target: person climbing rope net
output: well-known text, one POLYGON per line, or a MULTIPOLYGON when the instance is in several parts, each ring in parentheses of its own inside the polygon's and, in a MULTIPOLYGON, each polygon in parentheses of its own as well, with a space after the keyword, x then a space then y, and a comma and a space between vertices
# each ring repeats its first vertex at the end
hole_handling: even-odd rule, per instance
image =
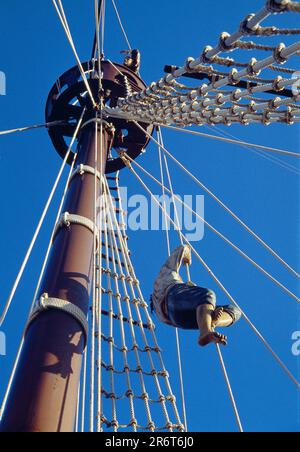
POLYGON ((232 305, 221 306, 217 306, 216 299, 216 295, 212 290, 200 287, 191 282, 184 283, 179 273, 182 264, 191 265, 192 261, 190 246, 179 246, 171 255, 162 268, 154 284, 154 291, 152 297, 152 308, 156 313, 159 319, 164 323, 180 329, 200 330, 199 345, 203 347, 211 343, 226 345, 228 341, 226 336, 215 331, 216 328, 220 328, 232 326, 240 319, 242 314, 238 308, 232 305))

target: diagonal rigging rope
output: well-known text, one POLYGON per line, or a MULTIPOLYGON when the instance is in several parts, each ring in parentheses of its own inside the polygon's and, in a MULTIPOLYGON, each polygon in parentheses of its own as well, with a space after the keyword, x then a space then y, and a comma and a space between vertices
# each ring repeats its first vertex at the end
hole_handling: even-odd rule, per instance
MULTIPOLYGON (((179 232, 185 242, 189 245, 194 254, 207 271, 229 299, 242 313, 243 317, 260 340, 272 355, 283 370, 289 377, 299 390, 300 388, 300 384, 298 381, 272 348, 268 342, 260 332, 255 326, 236 301, 212 270, 196 250, 195 248, 181 231, 179 232)), ((124 157, 124 162, 140 183, 158 206, 163 212, 163 207, 161 204, 138 174, 135 171, 130 163, 131 162, 124 157)), ((167 213, 169 220, 174 227, 177 225, 167 213)))
POLYGON ((57 121, 49 123, 35 125, 29 126, 13 129, 8 130, 0 131, 0 136, 23 132, 36 129, 44 128, 48 128, 62 124, 65 121, 57 121))
POLYGON ((23 274, 31 255, 33 249, 42 227, 52 201, 66 165, 69 157, 71 155, 72 149, 79 132, 81 125, 83 121, 83 117, 85 113, 85 109, 84 109, 75 131, 69 147, 51 191, 34 234, 27 251, 12 288, 7 300, 4 308, 0 317, 0 327, 1 327, 6 318, 6 317, 11 305, 23 274))
MULTIPOLYGON (((243 428, 241 424, 240 418, 235 400, 231 386, 228 376, 223 358, 220 350, 218 347, 218 352, 225 378, 229 392, 230 398, 233 405, 234 412, 236 417, 239 428, 240 431, 243 432, 243 428)), ((160 204, 157 200, 156 201, 161 208, 163 212, 169 219, 173 224, 176 228, 177 226, 176 222, 172 221, 170 217, 167 213, 165 207, 160 204)), ((147 187, 146 186, 137 174, 130 165, 129 167, 133 173, 138 179, 144 187, 145 188, 147 187)), ((181 229, 177 229, 180 235, 181 239, 185 238, 180 230, 181 229)), ((151 197, 155 198, 156 199, 152 193, 148 188, 147 190, 149 194, 150 192, 151 197)))
POLYGON ((232 404, 237 423, 240 433, 243 433, 244 431, 240 416, 236 402, 233 392, 231 384, 225 364, 221 349, 219 344, 216 344, 216 347, 218 355, 221 365, 227 387, 232 404))
MULTIPOLYGON (((177 353, 177 357, 181 390, 182 405, 185 428, 186 432, 188 431, 187 412, 186 408, 185 395, 183 374, 180 341, 180 337, 178 328, 176 328, 175 331, 177 353)), ((158 152, 161 178, 163 198, 164 200, 164 208, 166 212, 166 209, 165 193, 164 174, 162 156, 162 152, 160 146, 158 146, 158 152)), ((168 220, 166 214, 164 215, 165 221, 166 236, 169 258, 171 254, 171 250, 169 233, 168 220)), ((168 177, 169 185, 172 191, 172 196, 173 194, 172 186, 168 164, 164 155, 164 161, 168 177)), ((176 204, 174 202, 175 217, 177 226, 179 229, 179 220, 177 208, 176 204)), ((160 128, 158 131, 158 139, 163 146, 163 139, 162 134, 160 128)), ((189 281, 190 279, 189 268, 187 264, 186 266, 187 272, 189 281)), ((179 235, 182 244, 182 240, 179 235)))
POLYGON ((129 50, 132 50, 132 47, 127 34, 125 30, 125 28, 122 21, 121 17, 116 4, 115 0, 112 0, 113 7, 115 11, 119 24, 125 39, 129 50))
POLYGON ((72 49, 78 65, 80 72, 88 93, 93 104, 94 108, 97 108, 97 104, 94 98, 84 70, 76 49, 71 33, 65 13, 62 2, 61 0, 57 0, 60 6, 58 6, 56 0, 51 0, 55 8, 64 29, 69 42, 72 49))
MULTIPOLYGON (((121 210, 121 227, 117 219, 113 201, 106 182, 108 197, 108 226, 113 245, 112 250, 112 262, 116 262, 120 272, 120 278, 125 296, 123 299, 126 305, 128 313, 128 321, 133 341, 133 345, 132 349, 138 364, 138 372, 143 393, 141 397, 136 396, 130 391, 125 394, 132 402, 134 398, 143 399, 149 425, 145 428, 139 426, 136 419, 132 419, 129 425, 123 426, 119 425, 115 418, 110 423, 104 418, 103 423, 116 429, 121 428, 135 427, 139 430, 148 430, 152 431, 165 430, 172 431, 176 429, 182 432, 184 428, 181 423, 179 414, 176 405, 176 400, 172 392, 167 371, 166 371, 157 341, 153 323, 144 300, 130 257, 127 243, 123 235, 125 232, 125 227, 123 215, 121 210), (150 399, 146 389, 146 384, 144 380, 144 375, 149 374, 142 371, 142 364, 139 355, 139 351, 142 351, 147 355, 151 369, 149 376, 153 376, 154 381, 159 397, 157 401, 150 399), (160 402, 166 423, 163 428, 157 427, 154 423, 152 418, 150 404, 160 402), (151 333, 155 346, 154 348, 149 345, 144 324, 141 317, 140 306, 148 320, 148 327, 151 333), (134 329, 134 325, 138 326, 146 348, 142 350, 137 346, 137 340, 134 329), (171 402, 178 423, 175 425, 171 422, 166 403, 171 402), (152 355, 153 350, 157 356, 163 370, 164 371, 157 373, 152 355), (158 377, 159 373, 164 379, 169 394, 167 397, 163 395, 161 384, 158 377), (138 318, 138 322, 133 321, 131 305, 133 303, 138 318), (130 290, 128 293, 127 283, 130 290), (120 260, 122 255, 123 261, 120 260)), ((119 349, 122 353, 129 352, 125 344, 119 349)), ((122 310, 117 320, 124 321, 122 310)), ((119 308, 120 293, 114 296, 118 301, 119 308)), ((123 399, 124 397, 118 397, 114 393, 111 398, 123 399)), ((110 274, 114 279, 117 278, 117 274, 110 274)), ((125 373, 131 371, 125 367, 125 373)), ((108 343, 112 341, 107 338, 108 343)), ((132 403, 131 405, 131 414, 132 412, 132 403)), ((114 273, 115 267, 112 268, 114 273)), ((109 371, 112 372, 111 366, 109 371)))
MULTIPOLYGON (((216 344, 218 355, 223 372, 229 393, 235 415, 237 422, 238 427, 240 432, 243 432, 243 428, 233 393, 223 357, 220 348, 219 344, 216 344)), ((164 153, 164 159, 165 167, 167 172, 169 185, 171 191, 171 195, 174 207, 175 214, 176 220, 177 231, 181 230, 180 229, 178 214, 173 187, 172 181, 167 159, 164 153)), ((183 387, 181 361, 180 346, 179 344, 178 329, 176 329, 178 339, 177 340, 177 346, 179 354, 179 364, 182 389, 183 387)), ((164 144, 161 130, 159 127, 158 132, 158 140, 164 148, 164 144)), ((186 418, 184 392, 183 390, 183 401, 185 417, 186 418)), ((188 275, 188 279, 191 280, 188 265, 186 265, 188 275)), ((181 235, 179 233, 179 237, 182 245, 183 245, 183 240, 181 235)), ((159 145, 160 159, 161 161, 161 148, 159 145)), ((167 223, 166 211, 165 214, 166 222, 167 223)), ((165 193, 165 188, 163 188, 163 193, 165 193)), ((166 207, 164 204, 164 210, 166 207)), ((163 185, 163 178, 162 181, 163 185)))
MULTIPOLYGON (((300 158, 300 153, 297 153, 274 148, 255 144, 238 140, 231 139, 229 138, 221 137, 191 130, 184 129, 179 127, 175 127, 166 125, 162 125, 163 127, 183 133, 213 139, 219 141, 245 146, 248 148, 253 148, 268 152, 270 152, 293 157, 300 158)), ((155 124, 158 125, 160 124, 155 124)))
MULTIPOLYGON (((102 78, 101 61, 101 57, 100 36, 100 26, 99 7, 98 0, 94 0, 95 12, 95 23, 96 29, 95 33, 96 41, 96 49, 95 54, 97 51, 98 61, 98 67, 99 87, 99 92, 101 91, 102 87, 102 78)), ((101 1, 101 14, 103 11, 103 4, 101 1)))
MULTIPOLYGON (((251 258, 236 245, 232 242, 224 235, 213 226, 206 220, 202 217, 195 211, 186 203, 180 199, 177 195, 173 194, 173 198, 185 207, 210 229, 213 232, 223 240, 235 250, 243 257, 262 273, 294 299, 300 304, 300 298, 292 292, 285 286, 251 258)), ((148 176, 156 183, 161 186, 161 184, 155 177, 127 155, 124 153, 125 158, 138 167, 148 176)), ((169 193, 172 192, 165 186, 165 190, 169 193)))
POLYGON ((191 177, 194 182, 195 182, 203 189, 216 201, 244 228, 260 243, 283 265, 292 273, 298 278, 300 278, 299 272, 297 272, 283 259, 262 239, 245 223, 226 205, 203 184, 181 163, 163 146, 153 137, 144 129, 136 122, 134 123, 155 143, 161 147, 162 151, 172 159, 187 175, 191 177))
MULTIPOLYGON (((264 153, 263 151, 256 150, 253 148, 249 146, 243 145, 240 146, 243 147, 249 150, 257 155, 262 158, 269 161, 274 164, 295 174, 300 175, 300 168, 285 161, 273 155, 264 153)), ((238 138, 231 134, 222 130, 216 126, 213 126, 214 130, 220 135, 224 137, 228 137, 233 139, 238 140, 238 138)), ((209 130, 211 130, 210 126, 204 126, 209 130)))

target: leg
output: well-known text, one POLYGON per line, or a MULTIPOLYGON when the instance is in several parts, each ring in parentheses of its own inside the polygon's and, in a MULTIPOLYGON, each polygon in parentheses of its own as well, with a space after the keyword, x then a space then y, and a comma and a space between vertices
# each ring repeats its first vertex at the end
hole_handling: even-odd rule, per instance
POLYGON ((239 309, 238 309, 234 306, 225 306, 221 307, 217 307, 213 314, 212 319, 212 325, 214 329, 217 328, 222 328, 229 327, 236 323, 240 319, 242 314, 241 313, 239 309))
MULTIPOLYGON (((214 306, 210 304, 205 304, 197 307, 197 320, 200 332, 199 345, 201 346, 205 346, 211 343, 216 343, 224 345, 228 344, 227 343, 227 339, 225 336, 215 332, 213 325, 213 314, 215 310, 214 306)), ((232 317, 231 320, 232 323, 232 317)))
POLYGON ((231 326, 233 323, 233 317, 229 313, 224 310, 224 307, 217 307, 213 314, 212 315, 212 325, 214 329, 217 328, 222 328, 231 326))

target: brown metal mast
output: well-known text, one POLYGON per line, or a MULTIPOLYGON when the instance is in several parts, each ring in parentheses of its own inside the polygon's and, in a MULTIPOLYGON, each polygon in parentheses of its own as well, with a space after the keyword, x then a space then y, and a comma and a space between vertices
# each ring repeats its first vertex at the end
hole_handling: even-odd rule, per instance
MULTIPOLYGON (((2 430, 24 432, 73 432, 76 410, 76 397, 80 376, 82 357, 86 340, 83 326, 71 315, 59 309, 48 309, 37 317, 29 326, 21 360, 2 423, 2 430)), ((80 224, 70 224, 70 227, 61 227, 56 235, 50 260, 40 295, 45 294, 52 298, 68 301, 79 308, 86 316, 88 312, 92 281, 94 238, 93 231, 80 224)), ((72 179, 64 208, 65 212, 94 221, 94 207, 95 175, 87 172, 80 175, 79 173, 72 179)), ((91 168, 95 167, 95 123, 82 129, 79 144, 79 163, 91 168)), ((104 176, 108 151, 112 137, 108 128, 104 126, 102 134, 103 150, 100 149, 100 135, 98 139, 98 171, 104 176)), ((100 183, 98 179, 98 193, 100 193, 100 183)))
MULTIPOLYGON (((124 149, 132 158, 136 158, 148 144, 149 139, 137 126, 127 121, 105 117, 96 134, 95 111, 88 97, 77 66, 64 74, 53 87, 48 98, 46 110, 46 122, 61 121, 62 123, 48 130, 56 150, 64 157, 68 148, 66 137, 72 137, 84 110, 84 121, 79 133, 77 167, 71 180, 63 211, 64 215, 57 229, 53 243, 53 247, 39 296, 42 303, 42 308, 28 325, 22 353, 0 427, 1 432, 74 432, 77 403, 77 397, 81 372, 83 354, 87 339, 85 323, 89 308, 93 274, 95 219, 95 180, 97 180, 97 192, 101 197, 101 177, 107 173, 114 172, 125 166, 119 157, 114 158, 113 149, 124 149), (99 163, 95 172, 95 159, 99 163)), ((101 96, 104 105, 115 106, 119 97, 125 97, 133 90, 138 91, 144 89, 145 85, 138 75, 127 66, 101 61, 101 70, 103 75, 101 96)), ((89 83, 95 99, 99 97, 99 78, 90 77, 89 83)), ((82 65, 88 74, 90 66, 99 66, 96 60, 82 65)), ((154 128, 141 124, 151 134, 154 128)))

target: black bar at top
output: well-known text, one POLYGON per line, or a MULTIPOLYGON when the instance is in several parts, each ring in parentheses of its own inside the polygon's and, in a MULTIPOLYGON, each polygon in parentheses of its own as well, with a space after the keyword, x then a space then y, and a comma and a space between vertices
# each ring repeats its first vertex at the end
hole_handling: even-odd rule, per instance
MULTIPOLYGON (((199 80, 208 80, 211 82, 220 80, 223 77, 219 76, 213 76, 203 72, 197 73, 186 73, 181 76, 184 77, 199 80)), ((275 90, 266 91, 266 93, 289 98, 293 98, 294 96, 292 90, 285 89, 279 92, 275 90)), ((234 86, 238 88, 246 89, 256 87, 258 86, 258 83, 252 82, 242 81, 242 80, 236 84, 229 84, 229 86, 234 86)), ((180 67, 174 66, 166 65, 164 69, 165 73, 171 74, 180 67)))

